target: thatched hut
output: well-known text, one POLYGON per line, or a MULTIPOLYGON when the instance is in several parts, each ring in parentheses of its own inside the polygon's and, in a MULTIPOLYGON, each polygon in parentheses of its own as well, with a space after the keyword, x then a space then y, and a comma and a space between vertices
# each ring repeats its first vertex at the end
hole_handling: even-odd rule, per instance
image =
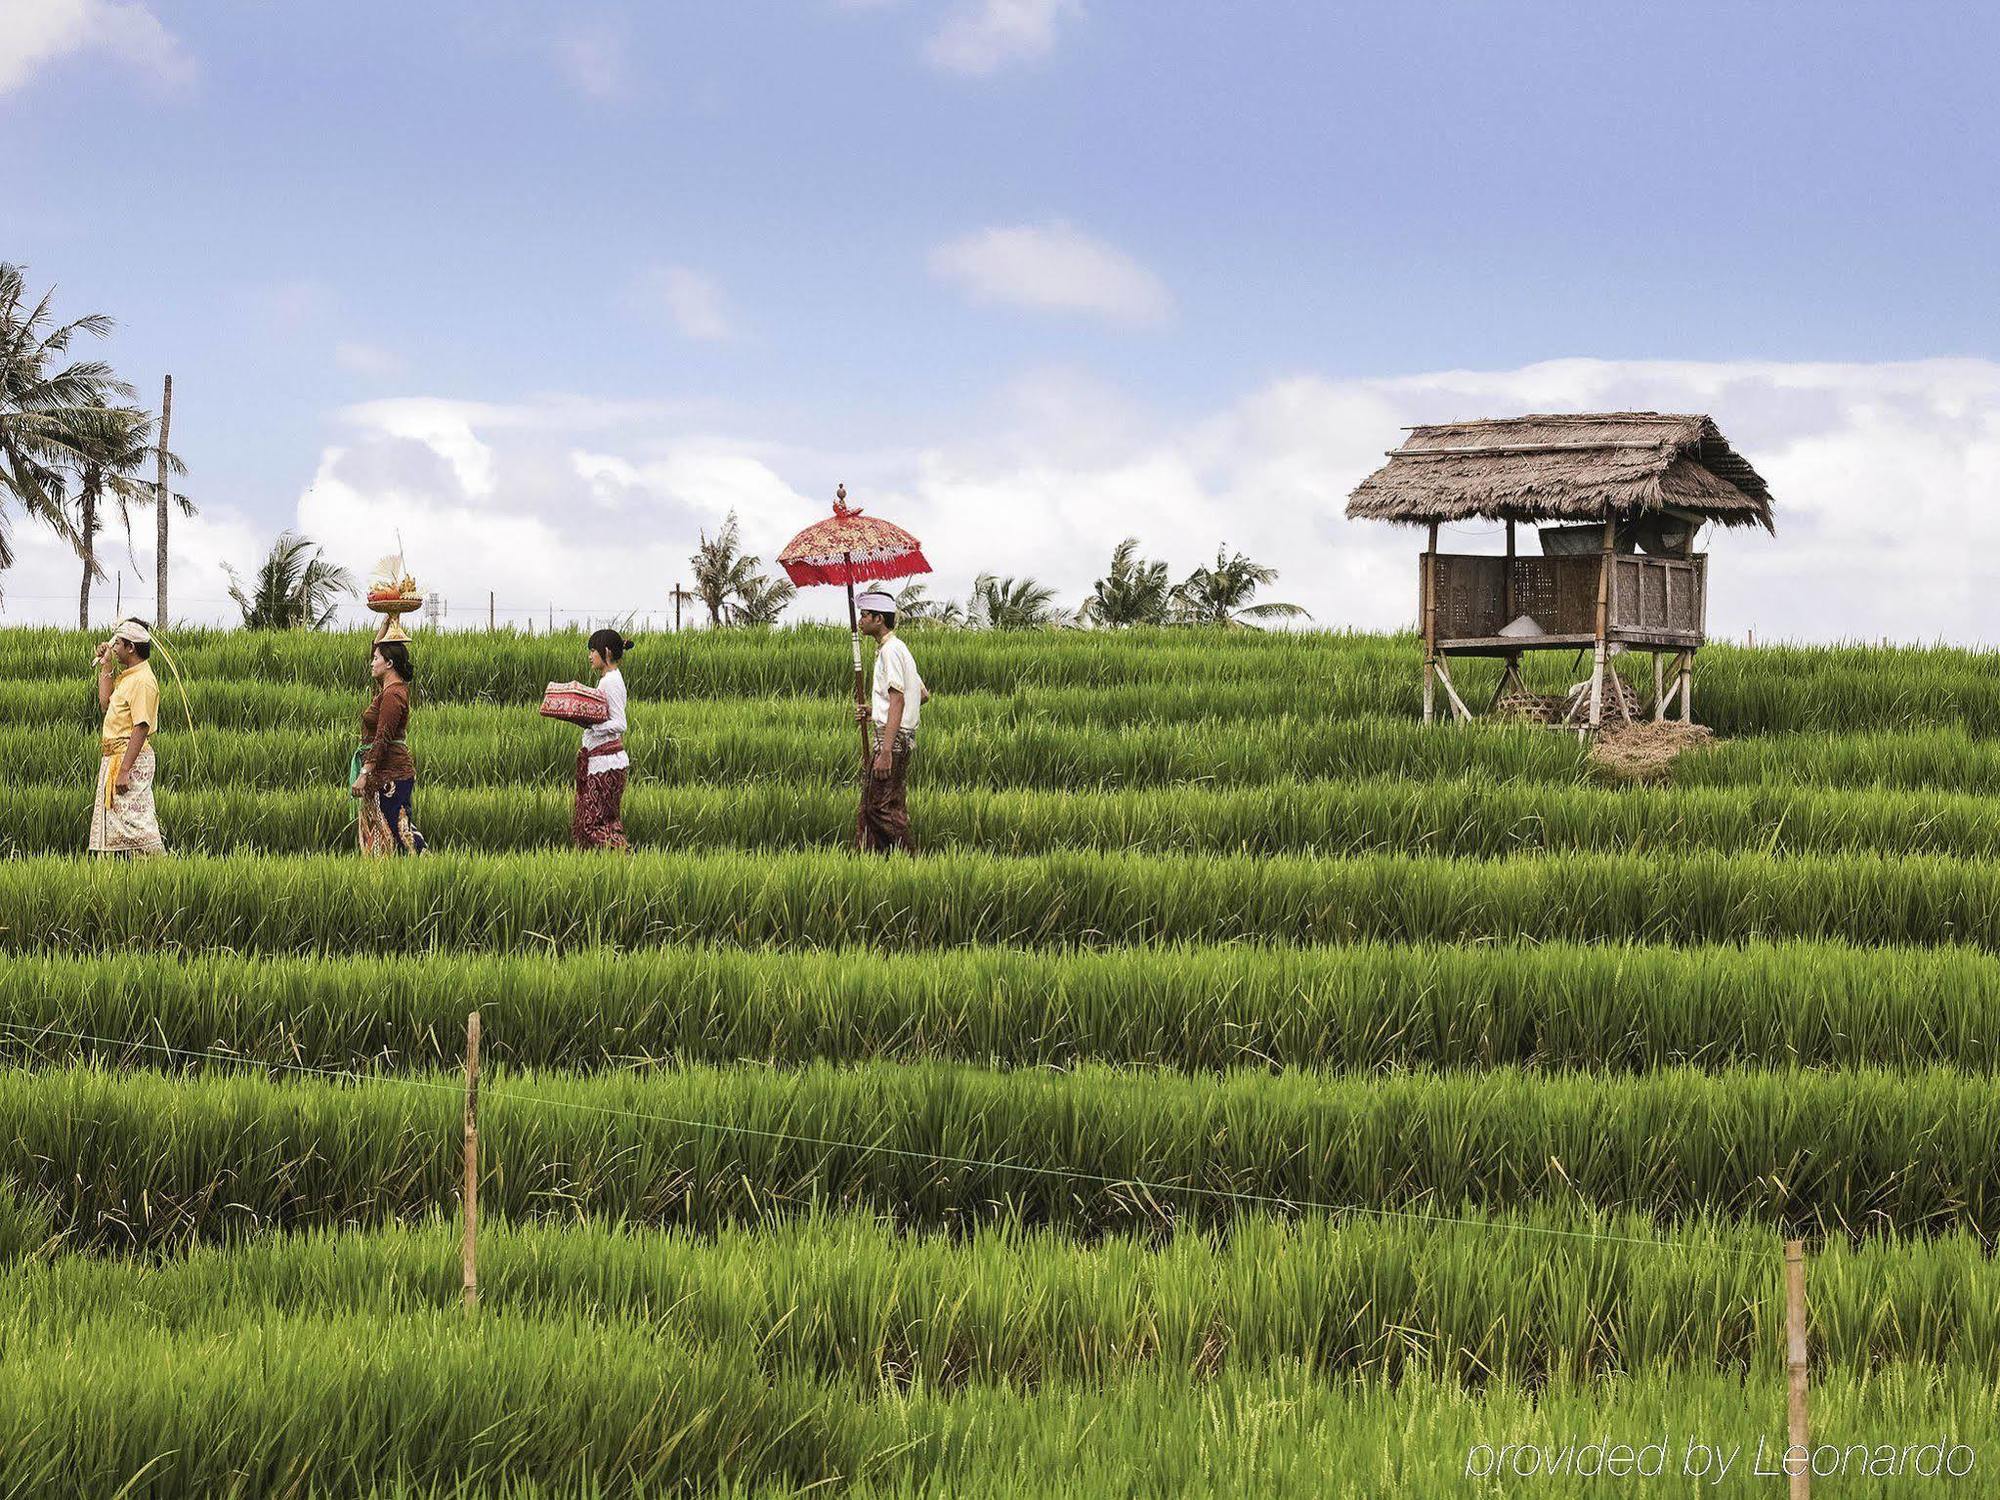
MULTIPOLYGON (((1654 653, 1652 718, 1691 717, 1693 656, 1705 637, 1707 555, 1693 549, 1702 525, 1773 527, 1768 487, 1707 416, 1620 412, 1522 417, 1420 426, 1350 495, 1347 516, 1428 526, 1429 542, 1420 560, 1420 618, 1424 634, 1424 717, 1431 719, 1439 685, 1457 716, 1472 717, 1450 677, 1451 656, 1499 657, 1507 663, 1494 702, 1521 691, 1519 663, 1526 650, 1595 650, 1589 691, 1568 708, 1564 721, 1598 727, 1605 717, 1607 656, 1631 648, 1654 653), (1438 553, 1439 525, 1476 519, 1505 522, 1505 556, 1438 553), (1522 556, 1516 549, 1516 525, 1523 522, 1540 528, 1542 556, 1522 556), (1669 687, 1664 655, 1673 657, 1669 687)), ((1613 677, 1612 710, 1629 718, 1634 710, 1613 677)))

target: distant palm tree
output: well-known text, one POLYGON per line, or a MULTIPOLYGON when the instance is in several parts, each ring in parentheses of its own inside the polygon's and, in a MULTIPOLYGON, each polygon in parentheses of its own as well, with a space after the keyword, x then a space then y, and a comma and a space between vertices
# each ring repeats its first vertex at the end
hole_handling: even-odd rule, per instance
POLYGON ((224 567, 231 580, 230 595, 242 611, 244 628, 257 630, 324 629, 332 620, 342 595, 353 596, 358 590, 352 574, 324 559, 317 544, 302 535, 288 531, 281 534, 258 569, 253 588, 247 594, 234 568, 224 567))
POLYGON ((785 579, 771 579, 760 573, 743 582, 739 589, 738 601, 725 607, 726 622, 735 625, 772 625, 795 596, 795 586, 785 579))
POLYGON ((14 562, 5 501, 11 498, 27 517, 48 524, 81 552, 81 540, 66 505, 67 479, 83 458, 74 441, 80 417, 104 410, 132 392, 101 360, 69 360, 69 346, 80 333, 103 338, 113 326, 109 317, 94 313, 57 326, 51 319, 51 292, 29 306, 22 267, 0 262, 0 570, 14 562))
POLYGON ((759 558, 742 552, 738 516, 732 510, 713 540, 702 531, 697 551, 689 558, 694 572, 695 591, 709 611, 712 627, 730 623, 771 623, 795 592, 789 582, 771 580, 761 571, 759 558))
POLYGON ((1255 628, 1255 619, 1311 618, 1308 612, 1296 604, 1279 602, 1251 603, 1256 591, 1275 582, 1279 574, 1275 568, 1254 563, 1242 553, 1229 554, 1226 545, 1218 550, 1215 568, 1199 567, 1172 591, 1175 617, 1185 623, 1255 628))
POLYGON ((1167 563, 1137 557, 1138 539, 1130 536, 1119 543, 1113 552, 1109 574, 1096 582, 1092 593, 1078 610, 1078 619, 1101 626, 1112 627, 1164 623, 1168 617, 1172 596, 1167 563))
POLYGON ((1018 630, 1039 628, 1053 623, 1054 613, 1051 607, 1056 591, 1031 578, 1000 578, 983 573, 975 580, 968 613, 969 623, 980 628, 1000 630, 1018 630))
POLYGON ((964 607, 953 601, 938 601, 927 598, 927 585, 921 582, 911 582, 896 595, 896 611, 899 623, 920 623, 945 627, 956 627, 964 625, 967 617, 964 607))
MULTIPOLYGON (((142 466, 155 465, 161 454, 152 440, 156 430, 153 415, 137 408, 112 407, 74 412, 66 425, 66 437, 76 451, 70 462, 76 476, 78 491, 77 532, 83 565, 79 604, 79 628, 88 628, 92 580, 104 577, 97 556, 97 538, 104 525, 100 507, 107 499, 116 505, 130 550, 132 503, 151 504, 155 498, 153 483, 138 477, 142 466)), ((164 454, 170 473, 185 474, 185 466, 175 454, 164 454)), ((184 514, 194 514, 194 506, 184 495, 173 495, 184 514)))

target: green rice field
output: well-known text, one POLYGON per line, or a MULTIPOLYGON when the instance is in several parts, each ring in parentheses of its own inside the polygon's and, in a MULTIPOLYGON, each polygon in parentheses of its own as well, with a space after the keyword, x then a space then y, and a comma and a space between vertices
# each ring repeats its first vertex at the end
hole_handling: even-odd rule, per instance
POLYGON ((581 640, 509 633, 421 635, 415 644, 418 861, 362 862, 344 782, 364 692, 363 636, 186 631, 171 637, 199 733, 159 659, 170 718, 157 743, 166 862, 99 865, 83 855, 96 747, 89 637, 70 631, 0 630, 0 1496, 760 1497, 1598 1496, 1622 1483, 1546 1465, 1588 1443, 1655 1445, 1664 1469, 1646 1493, 1784 1494, 1783 1240, 1806 1239, 1814 1440, 1831 1446, 1817 1495, 1913 1496, 2000 1490, 2000 658, 1951 648, 1713 646, 1699 657, 1695 713, 1720 736, 1647 785, 1618 780, 1569 735, 1515 725, 1423 726, 1413 639, 1316 632, 910 632, 932 697, 910 784, 921 859, 876 862, 851 853, 856 767, 845 632, 808 627, 647 638, 631 656, 631 857, 567 848, 575 731, 534 713, 543 683, 585 675, 581 640), (482 1017, 480 1305, 460 1306, 462 1059, 468 1011, 482 1017))

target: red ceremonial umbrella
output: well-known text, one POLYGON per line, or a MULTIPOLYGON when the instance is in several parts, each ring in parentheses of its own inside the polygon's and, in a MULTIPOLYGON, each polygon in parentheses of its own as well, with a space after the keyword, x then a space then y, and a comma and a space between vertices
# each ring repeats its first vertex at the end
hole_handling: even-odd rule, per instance
MULTIPOLYGON (((853 650, 854 692, 857 705, 866 705, 854 588, 855 583, 904 577, 932 571, 917 538, 901 528, 879 518, 865 516, 860 508, 848 506, 844 484, 837 488, 832 517, 805 528, 780 552, 778 560, 794 585, 843 584, 846 588, 853 650)), ((866 723, 860 729, 864 766, 870 750, 866 723)))

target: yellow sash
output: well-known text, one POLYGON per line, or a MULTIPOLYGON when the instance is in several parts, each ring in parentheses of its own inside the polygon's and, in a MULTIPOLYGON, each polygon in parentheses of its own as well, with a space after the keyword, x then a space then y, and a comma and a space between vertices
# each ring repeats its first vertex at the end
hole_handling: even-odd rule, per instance
MULTIPOLYGON (((114 807, 116 792, 116 766, 106 766, 103 772, 103 805, 107 811, 114 807)), ((101 739, 101 756, 104 761, 121 755, 129 742, 126 737, 101 739)))

